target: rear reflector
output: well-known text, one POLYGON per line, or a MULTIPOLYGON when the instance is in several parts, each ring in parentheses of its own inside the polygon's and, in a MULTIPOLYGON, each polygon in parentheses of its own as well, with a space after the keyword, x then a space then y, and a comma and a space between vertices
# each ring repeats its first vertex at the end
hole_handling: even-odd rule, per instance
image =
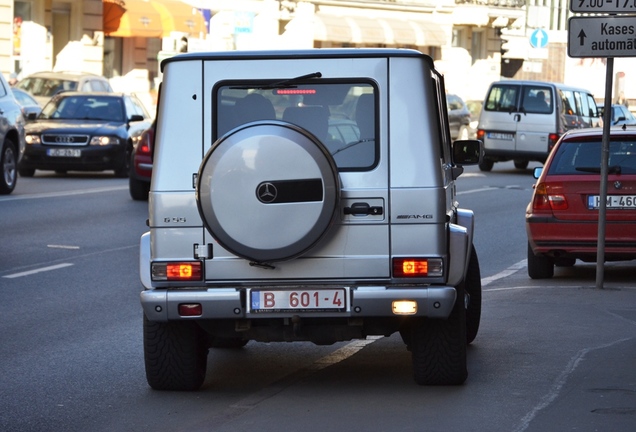
POLYGON ((197 303, 193 304, 179 304, 178 309, 179 315, 182 316, 201 316, 202 314, 202 305, 197 303))

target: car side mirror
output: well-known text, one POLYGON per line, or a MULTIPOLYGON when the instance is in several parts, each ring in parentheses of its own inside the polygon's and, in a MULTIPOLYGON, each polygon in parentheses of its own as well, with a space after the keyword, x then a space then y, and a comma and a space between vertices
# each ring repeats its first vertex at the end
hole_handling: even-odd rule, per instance
POLYGON ((458 140, 453 142, 452 149, 453 163, 456 165, 475 165, 481 163, 483 156, 483 143, 479 140, 458 140))
POLYGON ((133 114, 129 119, 129 122, 134 122, 143 121, 146 119, 141 115, 137 114, 133 114))
POLYGON ((536 179, 538 179, 540 176, 543 170, 543 167, 535 167, 533 171, 533 177, 536 179))
POLYGON ((36 119, 38 114, 37 112, 29 112, 27 115, 27 119, 28 121, 32 121, 36 119))

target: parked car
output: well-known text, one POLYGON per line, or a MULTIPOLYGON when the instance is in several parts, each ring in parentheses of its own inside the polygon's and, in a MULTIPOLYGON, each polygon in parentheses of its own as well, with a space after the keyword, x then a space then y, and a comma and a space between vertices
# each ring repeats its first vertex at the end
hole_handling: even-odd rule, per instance
MULTIPOLYGON (((636 118, 633 114, 629 109, 629 108, 621 104, 612 104, 611 107, 611 126, 615 126, 626 125, 631 126, 636 125, 636 118)), ((603 119, 604 113, 604 104, 598 104, 599 114, 603 119)))
MULTIPOLYGON (((528 239, 527 266, 529 276, 534 279, 549 278, 553 276, 555 265, 572 266, 577 259, 587 262, 595 262, 597 257, 602 131, 602 127, 568 132, 560 139, 543 167, 535 169, 535 176, 538 180, 534 188, 532 198, 526 210, 526 227, 528 239)), ((606 212, 605 261, 636 259, 636 160, 636 128, 615 128, 610 131, 608 180, 606 212)))
POLYGON ((134 144, 131 157, 129 179, 129 191, 130 195, 133 200, 147 200, 149 194, 153 163, 155 133, 156 129, 156 117, 150 127, 142 132, 139 139, 134 144))
POLYGON ((37 72, 22 79, 14 86, 29 93, 43 106, 55 95, 60 92, 65 91, 96 92, 114 92, 108 80, 102 76, 94 74, 82 72, 37 72))
POLYGON ((446 94, 446 98, 448 115, 448 120, 451 138, 452 140, 463 139, 469 139, 471 134, 470 130, 471 114, 464 100, 458 96, 453 94, 446 94))
POLYGON ((134 143, 151 124, 151 119, 141 101, 133 95, 110 93, 99 93, 65 92, 55 96, 43 109, 41 113, 26 124, 26 146, 24 156, 19 165, 19 173, 23 176, 33 176, 36 170, 53 170, 62 174, 70 170, 89 171, 114 170, 117 177, 128 177, 130 156, 134 143))
POLYGON ((22 113, 22 109, 11 92, 10 87, 3 74, 0 74, 0 166, 1 170, 0 175, 0 194, 10 194, 15 188, 17 182, 18 172, 18 164, 24 150, 25 144, 25 138, 24 131, 25 121, 22 113))
POLYGON ((600 126, 600 121, 596 104, 592 93, 585 89, 567 86, 563 84, 537 81, 504 80, 492 83, 486 95, 480 117, 477 138, 483 141, 485 154, 482 162, 479 166, 482 171, 491 171, 495 162, 513 160, 516 168, 521 169, 527 168, 529 161, 537 161, 543 163, 560 136, 568 130, 573 129, 600 126))
POLYGON ((37 116, 41 111, 42 107, 36 99, 29 93, 21 89, 12 86, 11 90, 15 98, 20 106, 21 106, 23 115, 25 119, 28 118, 29 114, 33 113, 37 116))

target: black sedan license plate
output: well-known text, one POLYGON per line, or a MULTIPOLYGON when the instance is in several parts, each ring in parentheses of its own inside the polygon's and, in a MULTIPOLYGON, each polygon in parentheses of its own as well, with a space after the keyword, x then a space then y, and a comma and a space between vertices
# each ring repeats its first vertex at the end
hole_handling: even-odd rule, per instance
POLYGON ((75 157, 77 158, 81 157, 81 150, 79 149, 69 149, 64 148, 60 149, 47 149, 47 155, 53 157, 75 157))
POLYGON ((250 290, 250 300, 251 312, 286 312, 293 311, 322 312, 342 312, 346 311, 346 288, 338 288, 334 289, 313 289, 279 290, 250 290))

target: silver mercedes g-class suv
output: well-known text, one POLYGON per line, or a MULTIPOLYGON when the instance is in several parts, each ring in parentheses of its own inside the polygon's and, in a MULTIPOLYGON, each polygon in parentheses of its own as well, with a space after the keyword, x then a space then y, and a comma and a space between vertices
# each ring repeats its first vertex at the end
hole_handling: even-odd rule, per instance
POLYGON ((149 197, 149 231, 141 237, 140 248, 145 363, 148 385, 161 390, 196 390, 204 383, 209 348, 242 348, 247 342, 306 341, 322 344, 399 333, 411 354, 417 384, 460 385, 467 377, 466 347, 477 335, 481 312, 481 285, 479 264, 473 243, 474 217, 471 211, 457 208, 455 182, 466 164, 478 164, 483 154, 480 140, 450 141, 443 77, 436 71, 431 58, 417 51, 389 49, 315 49, 311 50, 179 54, 162 62, 163 80, 159 98, 154 166, 149 197))

